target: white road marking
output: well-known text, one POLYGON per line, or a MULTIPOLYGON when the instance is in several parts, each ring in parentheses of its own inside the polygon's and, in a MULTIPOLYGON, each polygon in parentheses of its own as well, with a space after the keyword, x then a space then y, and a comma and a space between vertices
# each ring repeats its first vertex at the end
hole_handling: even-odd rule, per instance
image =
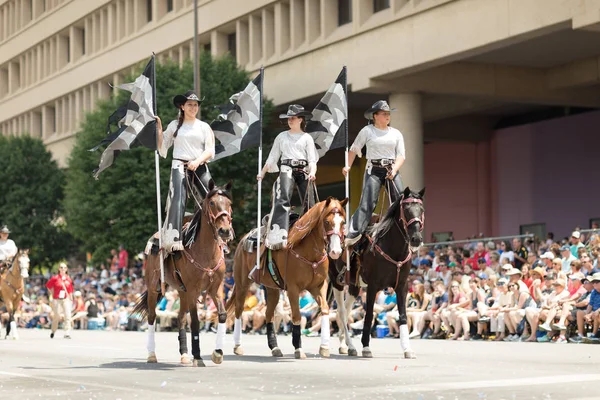
MULTIPOLYGON (((65 379, 50 377, 45 377, 2 371, 0 371, 0 375, 10 376, 52 382, 75 385, 77 387, 83 386, 93 388, 100 388, 119 391, 133 392, 138 394, 141 392, 153 392, 143 387, 135 388, 124 386, 118 386, 92 382, 76 381, 65 379)), ((168 397, 181 398, 181 394, 173 393, 166 393, 161 391, 161 397, 168 397)))
POLYGON ((419 384, 405 387, 389 388, 388 393, 407 393, 452 390, 463 390, 487 388, 496 388, 541 385, 550 385, 566 383, 572 383, 600 381, 600 374, 587 374, 583 375, 565 375, 508 379, 471 381, 465 382, 453 382, 435 383, 419 384))

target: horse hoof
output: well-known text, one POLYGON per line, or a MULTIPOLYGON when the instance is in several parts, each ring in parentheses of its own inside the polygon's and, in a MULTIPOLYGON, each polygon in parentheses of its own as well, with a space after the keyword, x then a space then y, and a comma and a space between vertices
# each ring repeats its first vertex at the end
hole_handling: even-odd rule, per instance
POLYGON ((304 352, 300 349, 296 349, 294 354, 296 359, 306 359, 306 356, 304 352))
POLYGON ((234 347, 234 354, 240 356, 244 355, 244 351, 241 345, 237 345, 235 346, 234 347))
POLYGON ((339 354, 342 355, 347 355, 348 353, 348 348, 344 347, 340 347, 339 350, 339 354))
POLYGON ((189 356, 190 355, 185 354, 183 355, 181 355, 181 364, 184 365, 188 365, 192 364, 192 362, 189 356))
POLYGON ((373 358, 373 355, 370 349, 363 349, 362 354, 363 357, 368 358, 373 358))
POLYGON ((413 351, 405 351, 404 354, 404 358, 407 359, 416 359, 416 353, 413 351))
POLYGON ((348 356, 355 357, 359 356, 358 355, 357 350, 354 348, 350 348, 348 351, 348 356))
POLYGON ((330 352, 329 348, 321 346, 319 349, 319 353, 322 357, 327 358, 331 357, 330 356, 330 352))
POLYGON ((193 366, 196 367, 205 367, 205 365, 202 359, 194 359, 193 362, 193 366))
POLYGON ((277 347, 276 347, 272 349, 272 356, 275 357, 283 357, 283 354, 281 350, 277 347))
POLYGON ((157 363, 157 358, 155 353, 153 352, 149 354, 147 359, 147 363, 157 363))
POLYGON ((223 361, 223 354, 222 350, 214 350, 211 356, 211 359, 213 363, 217 364, 221 364, 223 361))

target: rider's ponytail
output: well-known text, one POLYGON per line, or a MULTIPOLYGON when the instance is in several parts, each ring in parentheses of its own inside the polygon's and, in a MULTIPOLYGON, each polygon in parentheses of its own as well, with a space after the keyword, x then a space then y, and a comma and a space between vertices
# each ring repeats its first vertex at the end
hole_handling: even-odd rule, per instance
POLYGON ((178 131, 182 125, 184 121, 184 114, 183 110, 181 110, 179 111, 178 124, 173 136, 176 137, 177 137, 178 131))

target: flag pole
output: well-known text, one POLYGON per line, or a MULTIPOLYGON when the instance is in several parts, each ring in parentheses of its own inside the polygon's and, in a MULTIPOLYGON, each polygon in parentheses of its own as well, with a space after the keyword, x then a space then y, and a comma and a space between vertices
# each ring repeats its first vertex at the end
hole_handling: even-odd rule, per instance
MULTIPOLYGON (((257 223, 258 234, 257 235, 257 256, 256 258, 257 262, 255 268, 260 270, 261 236, 261 230, 260 232, 262 215, 261 214, 262 192, 262 179, 258 181, 257 223)), ((260 174, 262 165, 262 141, 263 119, 263 93, 264 71, 264 67, 261 67, 260 72, 261 79, 260 82, 260 134, 258 152, 258 174, 260 174)))
MULTIPOLYGON (((158 131, 155 125, 156 131, 156 142, 157 144, 155 152, 155 167, 156 189, 157 213, 158 237, 159 254, 158 254, 160 266, 160 283, 161 293, 164 297, 165 291, 165 278, 164 263, 162 251, 162 236, 161 231, 162 227, 161 204, 160 176, 159 163, 158 140, 158 131)), ((157 113, 156 90, 156 63, 154 52, 152 56, 153 64, 152 94, 153 106, 153 112, 156 117, 157 113)))
MULTIPOLYGON (((345 168, 347 169, 349 166, 349 148, 348 133, 349 127, 348 98, 348 94, 347 83, 348 77, 347 72, 347 68, 345 65, 343 68, 345 78, 344 81, 344 92, 346 96, 346 105, 345 142, 345 168)), ((346 204, 346 230, 345 234, 348 235, 350 224, 350 203, 349 170, 345 176, 345 195, 348 200, 346 204)), ((347 271, 350 271, 350 252, 346 250, 346 267, 347 271)))

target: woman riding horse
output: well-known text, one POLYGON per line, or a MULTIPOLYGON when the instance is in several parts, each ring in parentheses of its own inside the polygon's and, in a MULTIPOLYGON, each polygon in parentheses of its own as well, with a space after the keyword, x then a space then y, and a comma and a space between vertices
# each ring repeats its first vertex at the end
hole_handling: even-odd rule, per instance
POLYGON ((286 119, 290 129, 279 134, 274 142, 268 158, 257 180, 262 180, 266 172, 281 172, 273 187, 272 196, 272 208, 269 218, 267 233, 265 244, 269 249, 278 250, 286 247, 289 229, 289 213, 294 184, 297 184, 303 203, 305 212, 312 206, 313 200, 307 192, 310 184, 315 180, 318 156, 313 138, 304 131, 306 120, 311 118, 312 114, 305 111, 302 106, 294 104, 289 106, 287 114, 280 114, 279 119, 286 119), (277 164, 281 159, 281 166, 279 170, 277 164))
POLYGON ((373 124, 369 124, 360 131, 350 149, 348 157, 348 167, 344 167, 342 171, 344 176, 348 174, 356 156, 362 157, 362 149, 366 144, 367 148, 366 156, 367 164, 363 181, 362 193, 359 206, 351 218, 350 227, 346 241, 346 246, 350 247, 356 244, 369 224, 372 214, 376 207, 381 187, 384 183, 392 202, 396 200, 403 189, 402 181, 398 172, 405 160, 405 149, 403 135, 396 129, 389 126, 390 120, 390 112, 395 110, 390 108, 386 101, 380 100, 364 113, 365 118, 369 121, 373 120, 373 124))

